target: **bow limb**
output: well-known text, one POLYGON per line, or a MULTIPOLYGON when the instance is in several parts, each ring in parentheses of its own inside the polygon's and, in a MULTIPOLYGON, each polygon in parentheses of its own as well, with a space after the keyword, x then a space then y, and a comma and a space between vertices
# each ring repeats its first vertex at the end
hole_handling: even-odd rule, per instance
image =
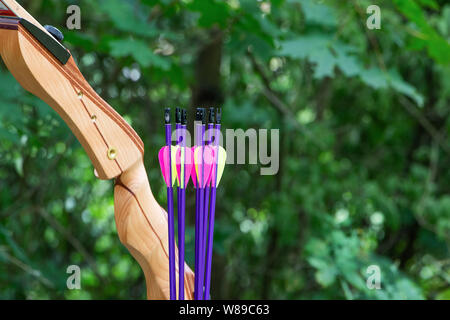
POLYGON ((93 163, 100 179, 110 179, 118 176, 141 158, 144 150, 142 141, 131 127, 127 124, 123 118, 96 93, 86 81, 80 72, 71 56, 65 66, 47 50, 20 22, 16 22, 16 30, 2 28, 0 23, 1 53, 3 60, 10 71, 20 84, 28 91, 40 98, 54 109, 69 126, 82 145, 93 163))
MULTIPOLYGON (((14 16, 6 18, 0 17, 0 53, 7 67, 20 84, 28 91, 40 98, 55 110, 64 120, 78 139, 90 158, 100 179, 116 179, 115 196, 115 217, 120 239, 140 264, 145 274, 147 285, 147 295, 149 299, 168 299, 169 283, 167 239, 167 215, 157 203, 152 194, 143 163, 144 146, 141 139, 119 114, 95 92, 83 77, 69 51, 60 44, 32 17, 15 0, 1 0, 1 2, 14 12, 14 16)), ((190 297, 193 280, 192 272, 187 268, 186 276, 186 297, 190 297)))

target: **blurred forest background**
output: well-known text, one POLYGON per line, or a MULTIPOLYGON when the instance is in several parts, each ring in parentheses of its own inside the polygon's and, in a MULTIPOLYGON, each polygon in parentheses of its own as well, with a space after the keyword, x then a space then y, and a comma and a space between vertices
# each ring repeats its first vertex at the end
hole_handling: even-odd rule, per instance
MULTIPOLYGON (((259 165, 229 165, 226 170, 218 198, 213 279, 213 299, 450 299, 450 103, 450 4, 445 0, 341 1, 289 0, 85 0, 81 1, 25 0, 19 2, 43 24, 59 26, 81 70, 97 92, 131 123, 146 144, 146 164, 152 189, 159 202, 165 206, 165 189, 157 161, 157 150, 164 144, 163 107, 186 106, 193 108, 200 105, 224 106, 224 128, 280 128, 280 172, 275 176, 259 176, 259 165), (72 4, 80 5, 82 17, 81 31, 66 29, 66 8, 72 4), (368 30, 366 8, 374 3, 381 8, 381 30, 368 30), (379 265, 381 272, 381 290, 367 289, 368 266, 379 265)), ((87 156, 59 116, 41 101, 24 92, 2 64, 0 74, 0 299, 145 299, 145 283, 139 266, 118 240, 114 219, 112 181, 97 181, 87 156), (67 290, 67 266, 81 266, 82 290, 67 290)), ((193 248, 193 231, 191 218, 187 246, 193 248)), ((188 258, 192 267, 192 249, 188 258)))

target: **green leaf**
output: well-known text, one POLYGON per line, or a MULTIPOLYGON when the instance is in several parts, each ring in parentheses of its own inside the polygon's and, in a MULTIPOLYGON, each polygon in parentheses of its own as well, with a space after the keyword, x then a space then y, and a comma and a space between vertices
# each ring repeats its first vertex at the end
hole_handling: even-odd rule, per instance
POLYGON ((16 156, 14 159, 14 166, 16 170, 16 171, 19 175, 19 176, 23 177, 23 157, 19 156, 16 156))
POLYGON ((407 18, 415 23, 419 27, 424 31, 432 31, 431 27, 429 26, 423 10, 420 7, 414 0, 394 0, 394 3, 397 7, 407 18))
POLYGON ((307 23, 320 25, 328 27, 335 27, 338 23, 338 19, 336 14, 334 10, 329 6, 323 3, 318 2, 313 0, 290 0, 290 2, 297 2, 301 3, 302 8, 305 15, 306 21, 307 23))
POLYGON ((199 26, 203 27, 208 28, 216 24, 223 28, 225 28, 227 24, 227 20, 230 14, 230 9, 226 2, 220 1, 220 2, 213 0, 194 0, 193 2, 187 5, 187 8, 193 11, 199 12, 201 14, 198 22, 199 26))
POLYGON ((280 55, 289 56, 293 58, 307 59, 316 65, 314 75, 317 78, 322 78, 325 76, 332 76, 335 64, 334 62, 334 58, 329 50, 330 42, 331 39, 327 36, 322 34, 311 34, 292 40, 288 40, 281 43, 281 48, 280 55))
POLYGON ((422 6, 427 7, 434 9, 439 9, 439 7, 438 3, 434 0, 418 0, 418 1, 422 6))
POLYGON ((323 34, 308 34, 302 37, 282 42, 279 54, 295 58, 306 59, 315 65, 314 72, 314 77, 320 79, 326 76, 333 77, 335 68, 339 69, 347 76, 359 76, 364 83, 375 89, 385 89, 390 87, 400 93, 404 94, 414 100, 419 106, 423 106, 424 102, 423 96, 411 85, 404 81, 398 73, 394 71, 384 72, 380 69, 375 67, 365 69, 352 53, 355 48, 331 37, 323 34))
POLYGON ((122 31, 145 37, 157 37, 161 32, 155 28, 153 24, 151 24, 146 21, 142 11, 143 9, 138 2, 134 2, 136 7, 134 9, 131 2, 116 0, 108 0, 106 1, 102 1, 100 5, 100 10, 108 15, 114 26, 118 29, 122 31))
POLYGON ((125 57, 130 56, 143 67, 153 66, 164 70, 168 70, 170 68, 170 64, 169 60, 154 53, 145 42, 139 40, 127 39, 122 39, 120 40, 116 40, 109 43, 111 50, 111 55, 115 57, 125 57))
MULTIPOLYGON (((424 43, 427 47, 428 54, 439 63, 446 65, 450 64, 450 45, 448 41, 440 36, 429 24, 424 10, 413 0, 394 0, 394 2, 399 11, 403 14, 419 28, 422 34, 421 37, 424 38, 424 43)), ((437 4, 433 1, 420 1, 431 8, 437 4)))
POLYGON ((299 58, 303 59, 308 58, 314 54, 321 51, 328 50, 331 40, 329 36, 322 34, 309 34, 292 40, 288 40, 281 42, 281 50, 279 53, 280 55, 289 56, 293 58, 299 58))
POLYGON ((318 271, 315 273, 315 277, 318 283, 322 285, 323 287, 327 287, 331 285, 335 282, 337 273, 336 270, 333 265, 329 265, 329 267, 318 271))
POLYGON ((362 81, 371 87, 375 89, 387 88, 388 84, 387 79, 384 73, 378 68, 373 67, 368 69, 361 72, 360 75, 362 81))
POLYGON ((436 297, 437 300, 450 300, 450 288, 444 290, 439 293, 438 294, 436 297))
POLYGON ((335 59, 335 63, 344 74, 349 77, 357 75, 361 72, 361 66, 359 62, 356 57, 350 54, 353 50, 353 48, 347 45, 341 43, 337 43, 332 47, 336 53, 335 59))
POLYGON ((403 80, 396 70, 392 70, 389 74, 389 83, 396 91, 405 95, 413 99, 421 108, 424 104, 424 97, 418 92, 416 88, 411 85, 403 80))
POLYGON ((450 63, 450 46, 449 42, 439 36, 433 34, 429 40, 425 42, 427 45, 427 50, 430 56, 438 62, 445 65, 449 65, 450 63))
POLYGON ((279 54, 296 58, 307 59, 316 66, 314 76, 319 79, 328 76, 333 77, 335 67, 337 67, 348 76, 353 76, 358 74, 361 68, 356 58, 349 54, 354 51, 354 48, 328 35, 315 33, 317 34, 308 34, 299 38, 285 41, 281 43, 281 50, 279 54))

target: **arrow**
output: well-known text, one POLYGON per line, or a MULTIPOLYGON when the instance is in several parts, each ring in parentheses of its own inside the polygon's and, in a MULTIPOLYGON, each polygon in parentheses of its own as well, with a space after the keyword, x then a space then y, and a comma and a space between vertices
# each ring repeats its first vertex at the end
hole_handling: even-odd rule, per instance
POLYGON ((205 300, 210 300, 211 274, 213 241, 215 217, 216 197, 216 191, 222 177, 224 171, 226 160, 226 152, 224 148, 219 145, 221 125, 221 109, 217 109, 216 122, 214 133, 214 157, 215 161, 212 172, 211 179, 211 190, 210 213, 208 232, 208 238, 206 258, 205 292, 204 297, 205 300))
MULTIPOLYGON (((214 156, 214 150, 211 145, 212 133, 214 126, 214 120, 215 116, 214 111, 214 107, 209 109, 208 125, 208 129, 205 136, 205 141, 206 145, 203 151, 203 168, 205 177, 205 194, 203 216, 203 230, 201 231, 202 235, 202 248, 201 246, 202 258, 201 263, 200 286, 203 291, 204 287, 203 284, 205 277, 205 267, 206 265, 205 258, 206 260, 205 253, 207 241, 208 217, 209 219, 208 213, 210 193, 211 179, 212 175, 211 175, 215 161, 214 156)), ((204 294, 202 290, 202 299, 204 299, 204 294)))
MULTIPOLYGON (((186 148, 186 133, 187 115, 186 110, 183 109, 180 115, 180 119, 176 121, 180 123, 180 131, 177 130, 178 141, 179 147, 176 151, 175 158, 178 187, 178 230, 179 252, 179 300, 184 300, 184 268, 185 246, 185 205, 186 189, 193 166, 192 158, 193 158, 192 152, 190 148, 186 148)), ((177 113, 177 119, 178 117, 178 111, 177 113)))
POLYGON ((158 155, 162 174, 167 187, 168 225, 168 235, 169 257, 169 282, 170 300, 176 300, 176 288, 175 265, 175 248, 174 225, 173 193, 173 186, 176 180, 176 168, 175 164, 176 148, 171 145, 171 135, 170 108, 165 108, 165 124, 166 146, 161 148, 158 155))
POLYGON ((167 147, 169 146, 165 146, 160 149, 158 156, 162 175, 167 187, 172 187, 176 184, 177 180, 177 176, 175 174, 171 176, 171 172, 175 172, 176 170, 175 162, 175 158, 178 148, 175 146, 167 147), (172 158, 172 160, 168 159, 172 158))
POLYGON ((196 197, 196 236, 197 240, 196 261, 196 289, 195 291, 197 300, 201 300, 203 291, 201 286, 202 264, 202 260, 204 256, 204 252, 202 252, 202 239, 203 221, 204 191, 204 173, 203 166, 197 164, 202 161, 204 141, 205 125, 205 109, 201 108, 197 108, 197 121, 196 128, 197 146, 194 152, 194 162, 197 180, 196 197))
MULTIPOLYGON (((175 164, 175 170, 173 170, 173 174, 176 178, 177 182, 177 201, 178 223, 178 240, 180 244, 180 242, 182 235, 182 229, 180 223, 181 220, 184 220, 184 217, 182 217, 182 202, 181 197, 182 199, 181 188, 181 183, 177 173, 177 160, 172 163, 175 164)), ((175 161, 178 152, 181 148, 181 139, 182 141, 181 132, 181 109, 177 107, 175 111, 176 135, 176 140, 177 150, 173 154, 175 157, 175 161)), ((184 274, 184 263, 182 264, 180 259, 183 249, 179 244, 178 251, 179 257, 178 263, 179 263, 178 267, 179 277, 179 299, 181 300, 182 291, 181 288, 182 286, 184 292, 184 282, 180 276, 182 273, 182 268, 184 274)), ((183 262, 184 260, 184 254, 183 256, 183 262)), ((183 295, 183 301, 184 299, 184 293, 183 295)), ((184 241, 184 235, 183 238, 184 241)))

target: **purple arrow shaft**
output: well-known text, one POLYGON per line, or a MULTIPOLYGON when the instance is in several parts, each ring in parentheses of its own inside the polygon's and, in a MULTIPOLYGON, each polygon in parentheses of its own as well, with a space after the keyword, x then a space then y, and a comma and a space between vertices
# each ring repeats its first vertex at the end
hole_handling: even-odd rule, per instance
MULTIPOLYGON (((208 219, 208 210, 209 204, 210 188, 208 183, 205 189, 204 193, 205 193, 204 201, 203 218, 202 241, 202 262, 201 267, 202 273, 200 281, 201 281, 201 287, 203 291, 205 278, 206 270, 205 271, 206 263, 206 247, 207 241, 208 219)), ((214 124, 210 123, 208 125, 208 130, 206 133, 205 139, 206 145, 210 145, 211 132, 214 128, 214 124)), ((202 299, 204 299, 204 294, 202 291, 202 299)), ((205 161, 204 157, 202 161, 205 161)))
POLYGON ((213 187, 211 190, 210 213, 209 225, 208 232, 208 239, 206 267, 205 286, 205 300, 210 300, 211 275, 212 261, 212 255, 213 241, 215 212, 216 198, 216 191, 217 189, 213 187))
POLYGON ((195 267, 194 265, 195 271, 195 283, 194 288, 195 288, 194 292, 194 296, 195 300, 198 300, 198 282, 199 258, 199 247, 198 249, 199 243, 199 239, 198 241, 199 235, 199 228, 198 230, 199 224, 198 208, 199 206, 199 189, 197 186, 196 191, 196 203, 195 224, 195 267))
POLYGON ((170 292, 170 300, 176 300, 176 288, 175 265, 175 248, 174 225, 174 219, 173 196, 173 188, 167 188, 168 202, 168 213, 169 235, 169 270, 170 292))
POLYGON ((186 197, 186 157, 186 129, 187 131, 186 125, 182 125, 182 147, 184 148, 183 157, 183 180, 182 195, 181 199, 182 203, 182 218, 180 222, 182 233, 180 242, 181 250, 180 258, 182 262, 180 265, 180 273, 183 277, 182 281, 180 281, 180 300, 184 300, 184 271, 185 249, 185 219, 186 197))
MULTIPOLYGON (((185 242, 185 211, 183 205, 183 196, 185 196, 185 188, 181 183, 184 182, 184 178, 181 177, 181 173, 185 173, 183 168, 180 173, 180 185, 177 188, 177 198, 178 220, 178 259, 179 281, 179 300, 184 300, 184 262, 185 258, 184 254, 185 242)), ((185 143, 181 124, 177 123, 176 125, 177 139, 177 145, 183 147, 185 143)), ((184 168, 185 159, 181 159, 181 164, 184 168)), ((181 155, 183 157, 183 151, 181 155)))
POLYGON ((210 300, 211 277, 212 259, 212 255, 214 231, 215 215, 216 198, 217 182, 217 171, 219 155, 219 142, 221 126, 220 124, 216 124, 216 127, 214 131, 214 147, 216 154, 216 162, 213 168, 213 175, 211 181, 211 192, 210 211, 210 215, 208 233, 208 241, 206 259, 206 265, 205 288, 205 300, 210 300))
MULTIPOLYGON (((205 188, 203 187, 204 183, 205 174, 204 173, 204 153, 201 157, 200 172, 200 185, 199 210, 199 243, 200 241, 199 248, 200 251, 199 256, 199 273, 198 271, 199 281, 198 285, 199 287, 199 300, 203 300, 203 288, 204 278, 205 256, 205 252, 204 235, 203 237, 204 229, 204 210, 205 188)), ((206 125, 202 124, 201 129, 200 143, 203 148, 204 142, 205 126, 206 125)))
MULTIPOLYGON (((197 174, 194 174, 197 180, 196 195, 196 211, 195 218, 196 216, 195 225, 195 285, 194 296, 195 300, 199 300, 200 294, 199 279, 200 265, 199 267, 200 261, 200 184, 200 180, 197 174)), ((195 125, 196 134, 195 137, 196 141, 195 144, 198 148, 200 145, 201 125, 197 123, 195 125)), ((193 169, 195 171, 195 165, 193 169)))
POLYGON ((203 280, 204 272, 203 268, 204 260, 203 239, 203 233, 202 235, 203 227, 203 218, 204 196, 204 188, 200 188, 199 205, 199 232, 200 230, 199 237, 199 257, 198 284, 199 296, 198 300, 202 300, 203 294, 203 280))
POLYGON ((179 245, 181 248, 179 252, 179 272, 180 276, 179 281, 179 300, 183 300, 185 299, 184 294, 184 271, 185 249, 185 190, 186 189, 182 188, 181 199, 182 214, 180 218, 179 223, 181 226, 181 237, 179 234, 179 245))

